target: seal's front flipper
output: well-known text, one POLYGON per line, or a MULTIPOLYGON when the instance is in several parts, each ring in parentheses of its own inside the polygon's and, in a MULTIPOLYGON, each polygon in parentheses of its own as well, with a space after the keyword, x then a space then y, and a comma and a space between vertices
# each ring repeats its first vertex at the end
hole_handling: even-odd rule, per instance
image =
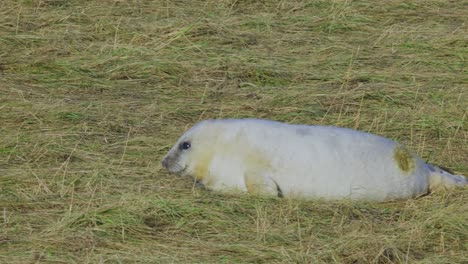
POLYGON ((245 172, 244 177, 246 187, 249 193, 254 194, 268 195, 272 195, 280 197, 284 197, 280 187, 278 185, 267 173, 255 170, 250 170, 245 172))

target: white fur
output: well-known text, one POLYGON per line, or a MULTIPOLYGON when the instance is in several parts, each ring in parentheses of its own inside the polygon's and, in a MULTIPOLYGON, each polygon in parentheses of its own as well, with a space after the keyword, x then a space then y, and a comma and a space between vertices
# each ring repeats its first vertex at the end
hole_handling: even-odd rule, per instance
POLYGON ((265 120, 251 119, 204 120, 187 131, 177 142, 164 159, 163 163, 171 172, 191 176, 210 189, 217 190, 235 189, 257 193, 276 194, 293 197, 336 199, 344 198, 374 200, 380 201, 418 196, 427 193, 430 188, 439 186, 450 187, 454 185, 465 185, 466 181, 462 176, 450 174, 436 167, 429 165, 392 140, 368 133, 338 127, 295 125, 265 120), (184 142, 190 142, 191 147, 185 151, 178 147, 184 142))

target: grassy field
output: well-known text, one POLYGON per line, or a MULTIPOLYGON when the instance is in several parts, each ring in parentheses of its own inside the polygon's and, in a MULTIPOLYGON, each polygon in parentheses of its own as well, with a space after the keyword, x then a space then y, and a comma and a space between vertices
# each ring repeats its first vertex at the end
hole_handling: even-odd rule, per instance
POLYGON ((294 123, 338 125, 371 132, 398 140, 430 162, 443 165, 461 174, 468 175, 468 69, 466 60, 468 52, 467 2, 442 0, 340 1, 269 1, 222 0, 132 1, 1 0, 0 5, 0 263, 468 263, 468 190, 463 189, 433 194, 413 200, 382 203, 283 199, 208 192, 194 187, 190 180, 177 178, 161 168, 160 160, 181 133, 197 121, 208 118, 258 117, 294 123))

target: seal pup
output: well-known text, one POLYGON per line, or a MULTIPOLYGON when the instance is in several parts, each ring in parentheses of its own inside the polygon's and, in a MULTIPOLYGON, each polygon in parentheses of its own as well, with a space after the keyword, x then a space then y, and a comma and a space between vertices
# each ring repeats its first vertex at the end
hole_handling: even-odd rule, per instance
POLYGON ((183 176, 191 176, 195 181, 208 189, 217 191, 238 190, 256 194, 266 194, 290 197, 336 199, 355 199, 381 201, 416 197, 434 190, 466 185, 468 181, 461 175, 453 175, 437 167, 427 163, 404 147, 396 142, 380 136, 355 130, 330 126, 314 126, 284 123, 259 119, 220 119, 201 121, 184 133, 169 151, 162 161, 163 166, 173 173, 183 176))

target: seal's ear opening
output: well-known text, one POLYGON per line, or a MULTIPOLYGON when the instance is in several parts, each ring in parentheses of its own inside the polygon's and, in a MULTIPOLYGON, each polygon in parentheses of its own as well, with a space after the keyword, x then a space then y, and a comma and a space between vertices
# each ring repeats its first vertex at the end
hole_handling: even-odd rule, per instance
POLYGON ((188 150, 191 146, 190 142, 186 141, 184 142, 183 142, 179 145, 179 149, 182 150, 188 150))

